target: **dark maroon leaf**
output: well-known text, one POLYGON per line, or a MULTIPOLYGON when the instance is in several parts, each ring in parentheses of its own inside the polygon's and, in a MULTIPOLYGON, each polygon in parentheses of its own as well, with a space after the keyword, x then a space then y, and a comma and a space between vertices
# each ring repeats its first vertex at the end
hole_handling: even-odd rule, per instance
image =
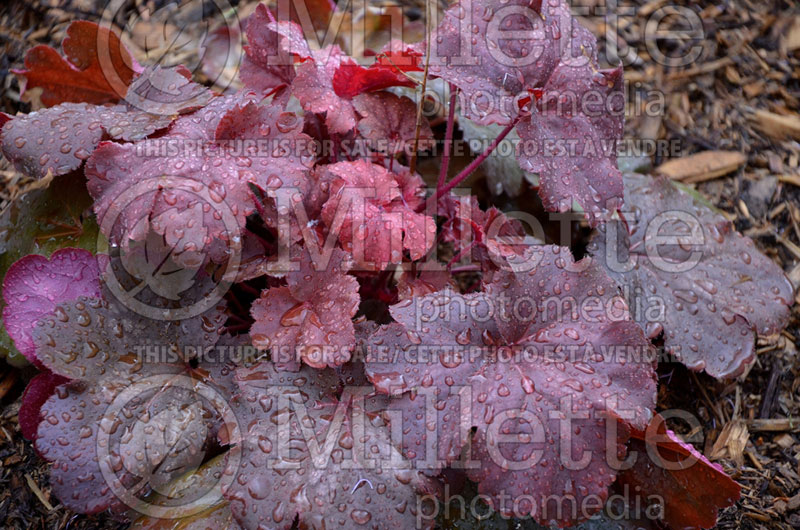
MULTIPOLYGON (((360 133, 367 141, 372 150, 393 155, 403 152, 410 153, 413 148, 416 132, 416 106, 412 100, 386 92, 378 92, 358 95, 353 100, 353 104, 359 115, 358 128, 360 133)), ((423 119, 421 126, 418 146, 423 150, 433 139, 433 134, 427 121, 423 119)))
POLYGON ((3 154, 14 163, 17 169, 29 176, 42 178, 50 172, 57 176, 65 174, 79 167, 92 153, 104 137, 129 141, 140 140, 169 125, 177 114, 188 109, 205 105, 213 97, 207 89, 186 79, 176 69, 148 68, 129 87, 125 102, 111 107, 97 106, 84 103, 67 103, 14 118, 4 127, 0 136, 3 154))
POLYGON ((246 217, 255 210, 250 184, 266 189, 302 185, 308 161, 304 154, 309 147, 308 138, 302 134, 302 120, 292 113, 283 112, 277 106, 258 106, 250 96, 230 96, 216 99, 201 111, 177 119, 167 136, 127 145, 102 144, 87 164, 88 189, 96 201, 95 208, 101 229, 112 242, 125 243, 126 238, 139 239, 147 232, 140 230, 137 236, 135 230, 144 219, 172 245, 182 243, 176 251, 202 252, 216 262, 223 262, 239 244, 246 217), (122 205, 119 198, 135 186, 142 191, 122 205), (168 148, 178 149, 177 156, 165 156, 168 148))
POLYGON ((617 142, 621 140, 624 115, 624 102, 622 68, 599 72, 592 63, 579 68, 561 62, 544 88, 544 95, 535 103, 535 111, 516 126, 523 144, 516 156, 523 170, 539 173, 539 194, 547 210, 570 211, 575 200, 582 207, 590 222, 595 225, 621 206, 623 192, 622 179, 616 163, 617 142), (603 105, 603 111, 598 114, 586 113, 590 97, 603 105), (613 112, 604 109, 613 106, 613 112))
POLYGON ((378 528, 409 528, 416 525, 417 495, 433 491, 433 484, 416 471, 409 469, 391 443, 389 432, 378 419, 374 421, 363 411, 363 400, 349 396, 341 402, 319 390, 327 387, 328 374, 338 383, 335 373, 329 370, 320 372, 306 368, 298 373, 277 372, 262 363, 250 370, 240 370, 236 376, 242 383, 242 392, 236 408, 242 431, 238 450, 242 452, 238 476, 224 492, 236 519, 245 528, 291 528, 296 520, 300 527, 319 528, 334 526, 348 528, 365 525, 378 528), (309 442, 311 436, 319 443, 309 442))
POLYGON ((100 270, 97 259, 87 250, 72 248, 64 248, 53 253, 49 259, 39 255, 29 255, 15 262, 7 271, 3 285, 3 294, 5 305, 3 312, 3 322, 8 333, 18 350, 31 362, 41 367, 33 339, 33 332, 37 321, 54 311, 58 304, 75 300, 82 296, 99 297, 101 293, 100 286, 100 270))
POLYGON ((213 346, 219 337, 216 330, 224 321, 224 314, 217 308, 196 319, 181 322, 155 321, 132 314, 101 299, 83 297, 75 301, 59 305, 50 316, 37 322, 34 338, 42 363, 55 373, 73 380, 59 387, 42 407, 42 417, 35 446, 42 456, 53 463, 50 482, 56 495, 67 506, 82 513, 95 513, 130 501, 126 496, 156 488, 202 462, 209 426, 203 404, 192 389, 196 378, 188 363, 191 356, 186 346, 201 348, 213 346))
POLYGON ((334 248, 327 263, 322 255, 316 262, 308 252, 304 252, 297 270, 287 273, 287 287, 273 287, 263 292, 261 298, 254 303, 251 312, 255 322, 250 331, 253 344, 260 349, 271 351, 273 361, 282 363, 302 361, 317 368, 340 365, 347 361, 355 344, 354 330, 352 320, 356 313, 360 299, 357 279, 346 274, 350 266, 343 251, 334 248))
POLYGON ((650 337, 657 337, 663 330, 666 350, 691 369, 702 370, 717 378, 736 377, 754 357, 754 332, 765 335, 777 333, 786 325, 793 296, 793 287, 783 273, 772 261, 757 250, 750 239, 737 233, 726 219, 675 187, 666 179, 640 175, 625 175, 626 203, 634 206, 630 237, 620 222, 611 223, 594 237, 592 252, 622 288, 632 307, 635 302, 642 307, 635 316, 650 337))
POLYGON ((627 319, 627 309, 610 279, 589 259, 574 263, 568 251, 557 247, 538 247, 536 268, 529 273, 499 272, 487 292, 464 295, 445 291, 393 306, 390 311, 397 322, 381 328, 368 342, 367 375, 380 392, 404 396, 389 408, 403 411, 403 446, 408 457, 435 470, 457 460, 471 438, 473 465, 466 463, 469 476, 479 483, 479 491, 492 499, 495 508, 507 514, 514 513, 501 496, 531 499, 515 507, 543 522, 565 525, 575 521, 573 514, 543 510, 545 497, 568 495, 579 503, 590 494, 604 498, 617 473, 606 458, 625 454, 624 442, 607 438, 610 420, 616 425, 617 417, 643 429, 655 404, 655 385, 651 346, 635 323, 627 319), (570 308, 555 315, 553 306, 570 308), (628 353, 620 359, 617 347, 628 353))

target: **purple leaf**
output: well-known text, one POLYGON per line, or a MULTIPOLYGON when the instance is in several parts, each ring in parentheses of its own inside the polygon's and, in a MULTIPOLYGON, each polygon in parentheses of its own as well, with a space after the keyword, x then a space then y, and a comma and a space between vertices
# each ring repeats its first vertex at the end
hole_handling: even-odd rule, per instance
POLYGON ((289 52, 279 45, 281 36, 269 27, 269 18, 266 5, 259 4, 254 13, 247 19, 246 33, 248 44, 244 47, 245 55, 239 72, 244 85, 263 94, 269 94, 291 84, 295 76, 294 60, 289 52))
POLYGON ((28 255, 14 263, 7 272, 3 284, 3 294, 5 305, 3 312, 3 321, 9 335, 14 341, 16 348, 30 361, 41 368, 33 338, 33 333, 37 321, 54 311, 58 304, 75 300, 82 296, 93 297, 100 297, 100 271, 97 260, 89 251, 72 248, 64 248, 53 253, 49 259, 39 255, 28 255))
MULTIPOLYGON (((359 115, 358 128, 359 132, 368 142, 369 147, 375 151, 393 155, 403 152, 410 153, 413 148, 416 131, 416 106, 412 100, 386 92, 376 92, 358 95, 353 100, 353 104, 359 115)), ((433 134, 427 121, 423 119, 419 137, 419 145, 422 150, 433 140, 433 134)))
POLYGON ((357 527, 363 525, 380 528, 410 528, 416 524, 417 495, 433 491, 433 484, 416 471, 409 469, 391 443, 388 429, 365 413, 362 400, 357 396, 339 401, 321 391, 338 378, 331 370, 317 371, 305 368, 299 373, 277 372, 268 364, 263 363, 249 370, 242 369, 236 374, 242 385, 242 394, 236 403, 239 424, 243 426, 239 446, 241 461, 237 477, 223 493, 230 502, 234 516, 244 528, 291 528, 296 520, 300 527, 357 527), (321 452, 317 452, 310 436, 318 441, 321 452), (329 451, 326 440, 333 444, 329 451))
POLYGON ((54 394, 56 387, 67 382, 68 379, 52 373, 47 370, 34 376, 26 387, 22 397, 18 415, 18 419, 21 432, 26 439, 31 441, 35 441, 37 437, 37 429, 39 424, 42 420, 41 409, 44 403, 54 394))
POLYGON ((779 332, 787 323, 794 290, 782 270, 754 247, 752 240, 737 233, 726 219, 675 187, 666 179, 640 175, 625 175, 626 203, 634 207, 630 237, 620 222, 611 223, 594 237, 591 251, 623 289, 631 304, 643 306, 635 317, 652 338, 664 331, 665 349, 690 368, 720 378, 733 377, 741 373, 747 363, 755 359, 754 331, 765 336, 779 332))

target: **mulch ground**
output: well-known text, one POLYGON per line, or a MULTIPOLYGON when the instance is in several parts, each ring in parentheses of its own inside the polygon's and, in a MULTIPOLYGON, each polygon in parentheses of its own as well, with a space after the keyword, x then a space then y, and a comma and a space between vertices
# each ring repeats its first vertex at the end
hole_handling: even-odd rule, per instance
MULTIPOLYGON (((683 157, 708 150, 745 153, 744 159, 722 152, 715 164, 732 164, 718 175, 714 167, 699 172, 691 165, 675 168, 677 178, 696 183, 698 189, 784 270, 796 286, 800 284, 800 120, 800 8, 795 3, 778 1, 672 2, 655 0, 623 4, 615 43, 624 53, 629 94, 627 137, 671 142, 683 157), (646 22, 670 6, 691 9, 699 21, 702 39, 687 33, 681 40, 663 43, 662 50, 677 57, 700 45, 701 53, 691 65, 675 67, 659 64, 644 37, 646 22), (647 114, 644 107, 661 97, 664 111, 647 114)), ((800 528, 800 360, 796 354, 800 338, 800 305, 795 305, 790 326, 777 337, 758 339, 758 360, 743 377, 722 383, 674 364, 661 365, 660 409, 685 409, 703 421, 693 433, 678 425, 673 426, 742 484, 742 501, 721 513, 718 528, 800 528)), ((70 513, 49 493, 47 468, 20 434, 16 418, 20 395, 33 371, 13 368, 0 361, 0 464, 0 521, 8 528, 114 528, 120 524, 104 516, 88 517, 70 513)), ((30 111, 30 106, 19 101, 18 83, 9 69, 20 67, 26 50, 37 44, 59 45, 68 21, 76 19, 98 20, 98 0, 10 0, 0 6, 0 109, 11 114, 30 111)), ((0 186, 0 202, 17 196, 25 184, 7 165, 0 167, 5 184, 0 186)), ((168 2, 131 0, 114 17, 121 25, 149 5, 152 11, 168 2)), ((607 47, 603 17, 586 16, 585 21, 607 47)), ((686 17, 666 16, 661 29, 690 30, 686 17)), ((252 10, 253 1, 232 2, 243 12, 252 10)), ((668 160, 658 152, 650 159, 655 168, 668 160)), ((591 8, 596 2, 585 0, 579 4, 591 8)), ((132 51, 147 55, 146 46, 132 51)))

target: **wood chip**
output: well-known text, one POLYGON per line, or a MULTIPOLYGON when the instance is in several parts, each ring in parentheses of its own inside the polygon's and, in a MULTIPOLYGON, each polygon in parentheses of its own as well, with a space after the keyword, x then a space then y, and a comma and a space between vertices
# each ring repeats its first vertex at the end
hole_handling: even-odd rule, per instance
POLYGON ((749 118, 760 131, 774 139, 782 140, 788 138, 800 139, 800 118, 797 114, 783 115, 759 109, 752 113, 749 118))
POLYGON ((718 460, 724 458, 731 458, 740 468, 743 464, 743 460, 744 450, 749 439, 749 434, 746 423, 741 420, 736 419, 727 423, 723 428, 719 436, 713 446, 709 458, 712 460, 718 460))
POLYGON ((752 432, 796 432, 800 431, 800 423, 797 419, 779 418, 772 418, 768 419, 754 419, 747 421, 747 427, 752 432))
POLYGON ((671 160, 659 166, 656 171, 673 179, 688 183, 704 182, 727 174, 737 170, 747 162, 747 156, 737 151, 705 151, 690 156, 671 160))

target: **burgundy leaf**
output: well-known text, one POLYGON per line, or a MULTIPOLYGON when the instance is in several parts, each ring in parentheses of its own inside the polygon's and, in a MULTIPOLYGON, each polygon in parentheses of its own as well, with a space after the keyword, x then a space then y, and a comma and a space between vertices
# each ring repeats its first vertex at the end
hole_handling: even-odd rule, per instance
POLYGON ((292 91, 306 111, 325 114, 327 127, 333 134, 345 134, 354 129, 356 125, 355 111, 351 101, 336 94, 333 87, 333 80, 336 70, 343 64, 347 57, 338 46, 334 45, 318 51, 311 51, 311 59, 300 65, 297 70, 297 75, 293 82, 292 91))
POLYGON ((24 99, 30 98, 28 91, 37 88, 42 88, 41 101, 46 106, 52 106, 67 102, 82 102, 100 104, 119 101, 125 93, 128 86, 141 68, 125 48, 116 34, 89 21, 75 21, 67 28, 67 35, 62 44, 65 57, 61 57, 55 49, 45 45, 39 45, 29 50, 25 58, 25 69, 13 72, 23 77, 22 95, 24 99))
POLYGON ((440 202, 445 221, 442 227, 442 241, 454 243, 457 251, 465 251, 471 249, 469 256, 480 264, 481 270, 487 273, 502 267, 524 264, 527 260, 526 252, 531 242, 526 236, 525 230, 519 221, 508 217, 493 206, 485 211, 481 209, 475 196, 461 197, 450 195, 442 198, 440 202))
POLYGON ((241 453, 241 463, 237 477, 223 493, 230 502, 234 516, 245 529, 268 528, 291 528, 295 523, 304 528, 343 527, 409 528, 418 524, 416 517, 417 496, 433 491, 433 484, 419 473, 408 468, 391 442, 389 432, 379 420, 375 423, 364 413, 363 400, 356 396, 339 401, 319 391, 325 387, 328 374, 338 381, 332 370, 314 371, 307 368, 298 373, 277 372, 261 364, 250 370, 240 370, 236 375, 242 382, 242 394, 236 403, 237 416, 243 428, 238 449, 241 453), (318 441, 319 453, 310 438, 318 441), (326 441, 334 444, 329 450, 326 441))
POLYGON ((594 65, 574 67, 561 62, 545 86, 544 95, 535 103, 535 111, 516 126, 523 145, 516 155, 522 169, 539 174, 539 194, 547 210, 570 211, 574 200, 583 208, 590 222, 594 225, 622 206, 623 187, 621 174, 616 163, 617 142, 622 138, 624 114, 622 67, 612 70, 598 71, 594 65), (593 101, 600 101, 606 106, 614 106, 614 111, 597 114, 586 114, 587 102, 593 96, 593 101))
POLYGON ((391 263, 401 263, 404 249, 408 250, 412 261, 423 257, 433 243, 433 235, 436 229, 433 219, 412 209, 404 200, 405 194, 416 195, 415 190, 402 189, 394 175, 381 166, 362 160, 351 162, 340 162, 326 167, 334 176, 330 196, 322 211, 322 218, 330 229, 337 234, 344 249, 352 253, 357 264, 368 270, 381 270, 391 263))
POLYGON ((264 189, 300 185, 307 167, 304 152, 309 146, 308 138, 302 134, 302 119, 275 106, 259 106, 248 96, 233 96, 216 99, 201 111, 177 119, 167 136, 127 145, 104 143, 87 163, 88 188, 95 201, 95 211, 104 234, 114 242, 125 243, 125 237, 142 238, 133 233, 143 219, 149 219, 157 232, 165 236, 168 244, 183 243, 176 251, 202 252, 218 263, 228 258, 228 249, 237 246, 236 233, 244 228, 246 216, 255 210, 249 185, 254 184, 264 189), (127 204, 119 204, 119 197, 136 184, 143 190, 127 204), (164 156, 168 146, 177 146, 178 156, 164 156), (116 218, 105 219, 110 210, 116 218))
POLYGON ((322 255, 316 262, 308 252, 304 252, 298 270, 289 272, 286 287, 273 287, 263 292, 261 298, 255 302, 251 310, 255 322, 250 331, 253 344, 260 349, 271 351, 273 361, 283 363, 301 361, 317 368, 340 365, 347 361, 355 344, 354 330, 352 320, 356 313, 360 299, 357 279, 346 274, 349 265, 346 261, 347 254, 335 248, 326 264, 322 255))
POLYGON ((129 107, 158 116, 169 116, 185 112, 191 109, 201 108, 210 102, 214 95, 210 90, 200 84, 192 82, 182 67, 172 68, 163 68, 159 66, 145 68, 143 73, 134 80, 126 93, 125 101, 129 107))
POLYGON ((423 264, 419 264, 419 271, 408 270, 411 268, 405 266, 397 282, 398 296, 398 300, 408 300, 420 297, 443 290, 447 288, 455 288, 454 282, 451 275, 444 266, 436 262, 431 261, 423 264))
POLYGON ((684 442, 674 433, 666 428, 664 419, 657 414, 645 430, 634 430, 629 441, 630 457, 637 456, 633 466, 619 473, 618 486, 626 486, 643 498, 657 498, 663 501, 657 511, 663 515, 663 522, 672 529, 712 528, 716 525, 718 510, 732 505, 740 498, 740 486, 723 472, 721 466, 710 462, 690 445, 684 442))
MULTIPOLYGON (((442 21, 432 34, 430 74, 444 79, 461 89, 461 110, 466 117, 482 125, 493 123, 506 125, 512 123, 519 110, 518 99, 528 97, 528 90, 542 88, 555 68, 563 50, 569 43, 573 24, 568 5, 560 0, 556 2, 530 2, 523 0, 504 2, 497 0, 464 0, 447 9, 442 21), (517 32, 514 38, 509 38, 506 33, 517 32), (519 38, 520 33, 528 38, 519 38)), ((424 51, 424 43, 417 47, 424 51)))
MULTIPOLYGON (((416 131, 416 106, 412 100, 386 92, 378 92, 358 95, 353 100, 353 104, 359 115, 358 129, 362 136, 367 139, 370 148, 376 151, 393 155, 402 152, 410 153, 413 148, 416 131)), ((424 149, 426 145, 433 140, 433 134, 427 121, 423 119, 419 137, 419 146, 424 149)))
POLYGON ((66 383, 68 379, 58 375, 54 374, 49 371, 45 371, 33 377, 26 387, 22 396, 18 416, 20 431, 27 440, 35 441, 37 434, 37 429, 39 424, 42 420, 41 409, 44 403, 54 394, 56 387, 66 383))
POLYGON ((492 499, 495 508, 509 515, 512 509, 501 497, 530 498, 518 507, 541 522, 574 523, 574 514, 546 511, 544 499, 552 496, 572 495, 578 503, 589 494, 604 497, 617 472, 605 458, 625 455, 624 443, 608 436, 609 423, 622 418, 629 424, 644 428, 655 404, 655 385, 651 346, 635 323, 627 319, 627 307, 617 295, 613 282, 589 259, 574 263, 568 251, 557 247, 540 247, 536 250, 538 266, 529 273, 499 272, 487 292, 464 295, 445 291, 393 306, 390 311, 397 322, 381 328, 368 342, 367 375, 380 392, 404 396, 389 408, 402 410, 403 446, 408 457, 434 470, 457 460, 471 437, 473 465, 466 463, 469 476, 479 483, 479 491, 492 499), (613 353, 619 346, 628 352, 623 359, 613 353), (570 308, 553 316, 553 306, 570 308), (577 468, 575 459, 589 458, 577 468))
POLYGON ((295 76, 294 60, 289 52, 280 46, 280 35, 268 26, 270 21, 266 5, 260 3, 254 12, 247 20, 246 34, 248 43, 244 48, 245 54, 240 70, 240 74, 242 81, 247 87, 265 94, 271 93, 291 84, 295 76))
POLYGON ((49 259, 39 255, 28 255, 14 263, 7 271, 3 285, 3 294, 5 305, 3 312, 3 322, 9 335, 14 341, 16 348, 30 361, 41 368, 33 338, 33 334, 36 323, 43 317, 53 312, 58 304, 75 300, 82 296, 93 297, 100 297, 100 270, 97 259, 88 251, 74 248, 64 248, 53 253, 49 259))
POLYGON ((652 338, 664 331, 665 349, 692 370, 703 370, 717 378, 735 377, 755 357, 754 332, 765 335, 777 333, 787 324, 794 289, 784 274, 773 262, 754 247, 752 240, 737 233, 730 222, 673 185, 666 179, 640 175, 625 175, 626 202, 635 206, 630 237, 620 222, 611 223, 593 238, 592 252, 622 288, 630 303, 643 306, 635 317, 652 338))

